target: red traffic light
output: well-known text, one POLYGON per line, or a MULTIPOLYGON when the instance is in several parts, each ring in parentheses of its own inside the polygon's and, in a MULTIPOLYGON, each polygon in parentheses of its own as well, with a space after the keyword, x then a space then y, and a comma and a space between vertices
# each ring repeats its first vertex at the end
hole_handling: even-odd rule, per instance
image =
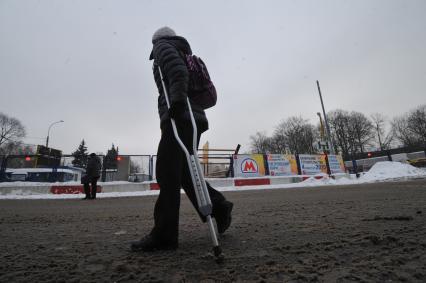
POLYGON ((117 156, 116 159, 117 161, 121 161, 122 157, 121 159, 121 156, 117 156))
POLYGON ((25 157, 25 161, 31 161, 31 157, 27 156, 25 157))
POLYGON ((369 158, 372 157, 372 153, 370 152, 368 152, 367 155, 369 158))

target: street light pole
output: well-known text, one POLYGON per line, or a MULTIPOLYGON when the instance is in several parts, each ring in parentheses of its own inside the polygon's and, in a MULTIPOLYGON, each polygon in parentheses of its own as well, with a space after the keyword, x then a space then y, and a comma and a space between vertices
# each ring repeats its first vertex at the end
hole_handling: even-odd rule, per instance
POLYGON ((48 132, 46 140, 46 147, 48 147, 49 139, 50 130, 53 125, 64 122, 63 120, 59 120, 61 121, 57 121, 51 124, 48 129, 48 132))
POLYGON ((324 106, 321 92, 319 82, 318 80, 316 81, 318 89, 321 102, 323 113, 325 123, 327 134, 328 139, 329 143, 329 147, 330 153, 334 155, 335 154, 334 149, 333 142, 332 144, 331 134, 329 126, 328 121, 325 110, 324 106))
MULTIPOLYGON (((320 138, 319 147, 323 149, 323 153, 325 157, 325 161, 328 175, 331 176, 331 172, 328 155, 330 154, 327 151, 327 150, 322 143, 324 140, 325 135, 324 132, 324 126, 320 111, 319 113, 318 111, 317 114, 320 121, 320 138)), ((328 148, 328 151, 330 151, 330 148, 328 148)))

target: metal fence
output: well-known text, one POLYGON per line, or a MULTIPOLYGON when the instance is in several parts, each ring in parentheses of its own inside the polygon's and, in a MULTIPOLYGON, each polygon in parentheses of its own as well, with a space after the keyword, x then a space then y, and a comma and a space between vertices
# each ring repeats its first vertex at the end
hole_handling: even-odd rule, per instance
POLYGON ((418 152, 419 148, 405 148, 400 148, 396 149, 365 153, 358 155, 358 159, 349 160, 345 161, 345 165, 348 170, 352 173, 365 172, 369 170, 375 163, 383 161, 389 161, 408 162, 417 167, 416 160, 426 159, 426 149, 418 152))
MULTIPOLYGON (((203 168, 203 172, 206 177, 213 178, 217 178, 228 177, 232 176, 233 172, 232 168, 233 154, 228 152, 235 150, 210 150, 215 152, 222 151, 222 153, 199 153, 200 162, 203 168)), ((150 156, 150 161, 148 165, 149 170, 151 179, 156 179, 156 173, 155 171, 157 159, 157 155, 150 156)))
MULTIPOLYGON (((0 155, 0 182, 11 181, 65 182, 66 181, 79 181, 81 177, 85 172, 85 165, 72 163, 76 159, 72 155, 63 155, 59 158, 51 159, 35 154, 28 154, 26 155, 0 155), (43 157, 43 162, 40 161, 43 157)), ((157 155, 118 155, 114 161, 106 162, 106 155, 98 155, 102 165, 100 181, 120 181, 141 182, 156 179, 155 168, 157 159, 157 155)), ((204 169, 204 173, 206 177, 224 177, 229 176, 232 165, 232 154, 228 153, 218 153, 212 154, 200 154, 200 160, 204 169)))

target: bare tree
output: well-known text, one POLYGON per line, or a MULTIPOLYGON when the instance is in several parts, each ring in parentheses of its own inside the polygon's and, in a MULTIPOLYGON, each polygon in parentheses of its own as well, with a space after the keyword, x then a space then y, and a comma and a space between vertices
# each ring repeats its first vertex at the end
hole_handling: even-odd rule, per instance
POLYGON ((330 112, 327 115, 331 133, 332 139, 334 140, 333 144, 335 145, 335 149, 337 152, 339 148, 345 157, 348 157, 349 155, 354 153, 354 147, 353 136, 351 132, 350 126, 350 118, 349 112, 342 110, 338 109, 330 112))
POLYGON ((342 151, 344 158, 349 158, 353 155, 365 151, 368 146, 370 146, 373 139, 374 138, 373 125, 369 119, 362 113, 354 111, 350 112, 338 109, 327 114, 333 138, 335 141, 335 145, 342 151))
POLYGON ((290 152, 297 153, 313 153, 316 151, 314 147, 314 143, 318 136, 318 133, 313 125, 308 122, 308 120, 302 118, 294 116, 287 119, 283 121, 277 126, 275 131, 274 136, 278 137, 282 137, 285 142, 285 148, 289 148, 290 152))
POLYGON ((426 145, 426 105, 422 105, 410 112, 409 116, 408 117, 408 126, 410 130, 416 138, 419 145, 426 145))
POLYGON ((288 152, 299 153, 315 153, 314 143, 319 134, 317 129, 305 119, 301 117, 290 117, 276 126, 273 136, 269 137, 263 132, 258 132, 254 135, 250 136, 252 152, 263 153, 272 153, 283 154, 288 152))
POLYGON ((415 145, 415 138, 412 134, 408 128, 408 122, 407 115, 404 115, 399 117, 395 117, 392 122, 392 130, 395 137, 403 146, 411 146, 415 145))
POLYGON ((385 122, 385 118, 382 114, 378 113, 375 113, 371 115, 371 117, 378 139, 378 143, 381 150, 383 150, 383 145, 382 140, 384 133, 385 122))
POLYGON ((423 105, 399 117, 394 118, 392 125, 392 131, 395 137, 402 145, 407 146, 426 146, 426 105, 423 105))
POLYGON ((15 118, 7 116, 7 115, 0 112, 0 152, 4 154, 9 152, 13 150, 16 145, 20 143, 23 138, 25 137, 26 133, 25 129, 21 122, 15 118))
POLYGON ((389 149, 391 144, 393 140, 393 136, 392 131, 388 131, 386 134, 386 122, 387 120, 385 116, 379 113, 375 113, 371 115, 371 119, 376 132, 378 138, 378 142, 380 149, 380 150, 384 150, 389 149))
POLYGON ((366 147, 371 145, 371 143, 374 138, 373 125, 369 119, 363 114, 359 112, 352 111, 350 114, 350 127, 353 129, 354 139, 356 143, 355 147, 362 153, 365 152, 366 147))
POLYGON ((270 139, 266 134, 265 132, 258 132, 254 135, 250 136, 250 141, 251 151, 255 153, 263 153, 270 152, 270 139))
POLYGON ((287 145, 287 141, 285 136, 278 132, 275 132, 273 136, 270 139, 270 144, 269 142, 270 147, 269 151, 272 153, 281 154, 285 154, 289 149, 287 145))

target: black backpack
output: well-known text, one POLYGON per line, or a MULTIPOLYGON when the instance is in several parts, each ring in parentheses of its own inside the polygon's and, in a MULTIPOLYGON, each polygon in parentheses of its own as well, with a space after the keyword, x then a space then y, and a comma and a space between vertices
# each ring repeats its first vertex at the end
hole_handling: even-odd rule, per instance
POLYGON ((194 55, 183 54, 185 59, 189 74, 188 95, 191 102, 200 106, 204 109, 207 109, 216 105, 217 99, 217 93, 214 85, 210 78, 207 68, 205 64, 202 59, 194 55))

